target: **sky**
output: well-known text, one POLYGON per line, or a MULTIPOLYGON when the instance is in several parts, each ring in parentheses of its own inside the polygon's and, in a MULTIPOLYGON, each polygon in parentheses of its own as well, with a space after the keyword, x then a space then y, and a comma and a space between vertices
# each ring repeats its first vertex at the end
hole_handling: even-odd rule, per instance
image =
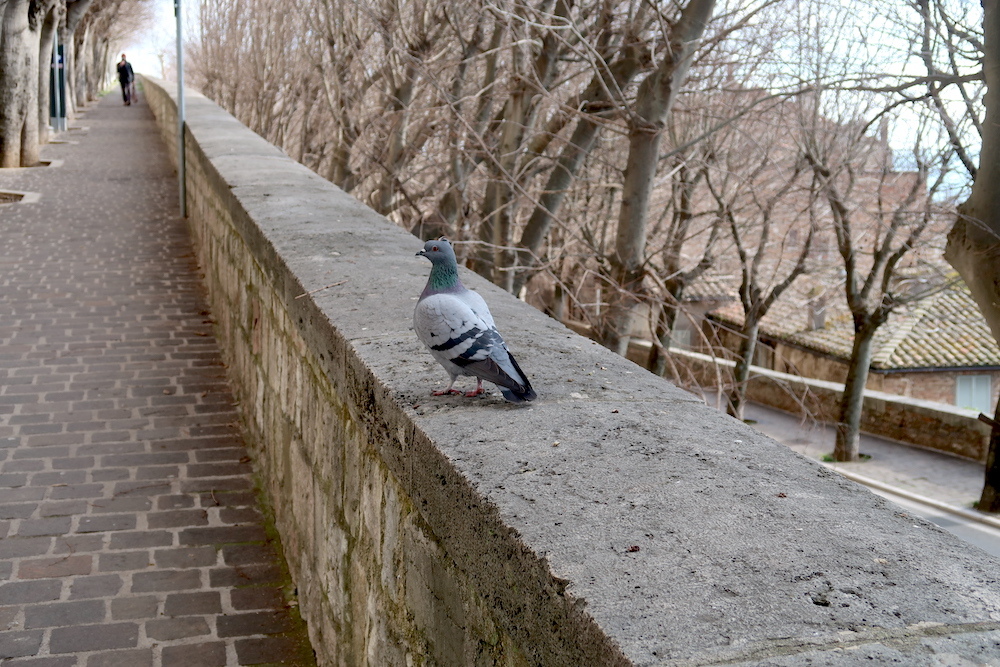
MULTIPOLYGON (((164 78, 164 66, 168 70, 172 70, 176 52, 176 25, 173 0, 154 0, 155 12, 154 21, 145 32, 132 44, 126 46, 124 50, 135 71, 159 78, 164 78)), ((182 0, 185 17, 195 10, 195 4, 190 0, 182 0)))
MULTIPOLYGON (((174 13, 174 0, 151 0, 154 7, 154 18, 146 31, 124 49, 136 72, 170 80, 177 80, 174 71, 176 59, 176 21, 174 13)), ((901 116, 891 127, 890 144, 899 150, 913 145, 912 133, 915 123, 901 116)), ((188 40, 196 28, 195 22, 198 12, 198 0, 181 0, 184 17, 184 29, 188 40)), ((891 31, 883 25, 880 33, 883 37, 891 31)), ((899 157, 911 161, 911 157, 901 152, 899 157)), ((900 168, 906 168, 906 164, 899 164, 900 168)), ((905 110, 900 112, 902 116, 906 114, 905 110)))

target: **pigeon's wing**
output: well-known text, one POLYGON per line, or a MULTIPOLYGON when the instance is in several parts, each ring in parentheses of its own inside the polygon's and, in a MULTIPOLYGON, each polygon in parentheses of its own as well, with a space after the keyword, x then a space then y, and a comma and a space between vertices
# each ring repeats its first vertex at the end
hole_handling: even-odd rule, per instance
POLYGON ((496 329, 495 322, 483 297, 476 291, 466 289, 456 295, 465 305, 469 307, 484 324, 489 328, 496 329))
POLYGON ((463 297, 452 294, 442 294, 430 295, 419 302, 414 312, 414 327, 418 337, 442 364, 451 363, 460 368, 463 374, 472 375, 502 386, 520 388, 526 384, 522 376, 511 362, 502 337, 493 325, 493 320, 483 299, 472 291, 463 297), (468 294, 475 295, 471 300, 468 294))
POLYGON ((459 296, 496 334, 497 343, 491 349, 490 358, 500 372, 509 379, 505 382, 490 379, 496 383, 507 400, 516 403, 533 400, 538 397, 514 357, 509 351, 495 326, 493 318, 484 299, 476 291, 466 290, 459 296))
POLYGON ((440 352, 447 359, 459 356, 472 345, 476 336, 489 327, 463 300, 452 294, 443 293, 426 296, 419 301, 414 312, 414 328, 419 339, 433 351, 440 352))

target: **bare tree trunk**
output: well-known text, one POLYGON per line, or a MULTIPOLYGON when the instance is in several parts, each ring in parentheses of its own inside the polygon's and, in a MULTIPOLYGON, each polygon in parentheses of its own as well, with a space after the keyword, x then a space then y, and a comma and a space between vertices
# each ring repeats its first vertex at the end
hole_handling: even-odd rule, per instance
POLYGON ((476 251, 471 268, 499 285, 502 275, 499 269, 503 266, 501 249, 506 246, 505 232, 510 228, 510 223, 513 188, 507 176, 512 177, 518 153, 517 149, 523 139, 528 112, 527 93, 522 84, 513 90, 504 107, 501 132, 496 161, 490 163, 491 179, 487 185, 483 205, 483 219, 479 232, 480 244, 476 251))
POLYGON ((601 332, 602 344, 621 355, 625 356, 630 340, 635 311, 639 304, 645 270, 646 220, 648 214, 649 200, 658 161, 662 122, 659 128, 649 125, 633 125, 629 135, 629 152, 616 238, 616 248, 610 259, 613 287, 609 295, 608 306, 601 332))
POLYGON ((92 37, 92 27, 87 25, 82 36, 74 49, 74 102, 76 108, 81 108, 86 104, 89 84, 90 52, 91 48, 90 44, 92 37))
POLYGON ((111 45, 106 40, 99 43, 96 54, 95 63, 95 72, 99 75, 91 95, 91 99, 97 99, 101 91, 110 81, 110 73, 109 66, 111 62, 111 45))
POLYGON ((56 4, 47 13, 42 24, 39 42, 38 67, 38 101, 37 105, 38 125, 38 144, 47 143, 49 138, 50 96, 51 63, 53 56, 54 38, 61 22, 61 4, 56 4))
POLYGON ((610 276, 615 285, 609 295, 609 306, 601 325, 600 337, 603 345, 623 355, 627 351, 636 307, 642 290, 645 258, 646 228, 650 196, 659 159, 659 147, 668 114, 687 75, 692 57, 714 9, 715 0, 689 0, 670 34, 670 49, 657 69, 644 79, 637 92, 635 107, 629 121, 629 152, 625 172, 615 251, 610 258, 610 276))
POLYGON ((1000 121, 1000 25, 1000 0, 983 0, 984 14, 984 70, 987 87, 984 102, 986 109, 986 120, 983 124, 982 149, 980 153, 980 162, 969 199, 959 208, 959 216, 949 235, 945 257, 963 277, 987 321, 995 338, 1000 339, 1000 121))
POLYGON ((89 63, 88 68, 87 86, 86 97, 87 101, 96 99, 101 91, 106 78, 106 65, 109 55, 108 47, 103 41, 98 39, 97 36, 92 34, 88 56, 89 63))
POLYGON ((842 462, 855 461, 859 460, 859 449, 860 427, 863 408, 863 396, 870 369, 874 337, 877 327, 866 326, 856 330, 851 360, 841 400, 840 411, 840 421, 837 425, 835 445, 833 456, 834 460, 842 462))
POLYGON ((984 485, 980 499, 976 506, 980 511, 992 513, 1000 513, 1000 459, 1000 421, 1000 401, 998 401, 991 427, 991 433, 985 465, 985 474, 984 485))
POLYGON ((16 167, 21 166, 22 142, 25 118, 27 114, 29 87, 38 84, 30 70, 28 11, 29 0, 7 0, 3 7, 3 14, 0 18, 0 168, 16 167))
MULTIPOLYGON (((406 69, 398 86, 388 93, 388 97, 392 100, 385 112, 392 119, 386 143, 385 155, 382 159, 385 169, 378 189, 372 199, 375 209, 384 215, 388 213, 396 193, 396 183, 395 176, 408 150, 410 105, 413 100, 416 85, 420 78, 419 70, 410 63, 406 69)), ((414 60, 422 54, 413 53, 414 60)))
POLYGON ((690 169, 682 165, 674 179, 673 188, 677 203, 671 218, 667 239, 661 251, 662 263, 658 270, 663 283, 664 297, 661 302, 654 330, 657 344, 653 345, 647 365, 648 369, 660 376, 664 376, 670 364, 669 349, 683 296, 690 282, 704 274, 714 263, 715 246, 722 226, 723 216, 716 216, 699 260, 693 267, 685 268, 686 259, 683 251, 695 216, 694 195, 697 186, 704 180, 707 169, 690 169))
POLYGON ((515 171, 519 147, 523 140, 529 109, 527 91, 520 86, 510 96, 504 112, 504 127, 498 149, 499 168, 494 170, 494 176, 488 186, 484 206, 485 219, 481 229, 480 238, 485 244, 478 251, 480 272, 496 284, 509 291, 511 285, 505 284, 512 274, 500 270, 510 265, 505 260, 513 214, 512 208, 515 197, 515 190, 508 177, 516 178, 515 171))
POLYGON ((678 314, 678 294, 673 293, 677 289, 683 293, 683 285, 672 289, 668 286, 668 293, 662 303, 659 304, 653 332, 656 340, 650 352, 650 356, 647 362, 647 369, 659 376, 664 377, 670 365, 669 360, 669 351, 678 314))
MULTIPOLYGON (((510 269, 515 265, 516 253, 511 249, 517 203, 523 192, 526 175, 522 172, 525 162, 532 159, 533 151, 530 145, 539 112, 540 93, 547 93, 562 63, 560 56, 564 46, 553 30, 543 25, 532 26, 530 21, 521 22, 521 12, 529 12, 532 8, 526 4, 518 9, 518 20, 509 24, 508 33, 511 42, 509 68, 510 91, 501 113, 487 127, 495 128, 499 136, 494 152, 495 158, 487 162, 488 181, 482 207, 482 221, 478 233, 480 242, 470 267, 508 291, 513 291, 515 274, 510 269)), ((573 2, 569 0, 557 0, 553 3, 551 20, 561 25, 569 21, 573 2)))
MULTIPOLYGON (((20 158, 21 166, 35 166, 40 160, 40 129, 39 114, 40 86, 39 59, 41 45, 40 42, 46 18, 58 0, 37 1, 29 3, 28 16, 28 27, 23 58, 24 66, 23 72, 25 96, 21 135, 20 158)), ((45 88, 48 88, 47 78, 45 88)), ((51 53, 51 44, 48 52, 51 53)))
POLYGON ((758 340, 760 320, 748 315, 740 334, 742 338, 734 371, 734 385, 729 394, 729 404, 727 408, 728 414, 740 420, 744 419, 744 410, 746 402, 746 385, 750 378, 750 368, 752 364, 758 340))
MULTIPOLYGON (((982 125, 982 148, 979 152, 980 162, 969 199, 959 208, 959 216, 948 237, 945 257, 964 279, 987 322, 994 337, 1000 342, 1000 121, 1000 2, 996 0, 983 0, 984 24, 983 68, 987 87, 984 102, 986 118, 982 125)), ((979 509, 988 512, 1000 512, 1000 467, 996 450, 1000 433, 994 424, 984 485, 979 509)), ((1000 403, 995 417, 1000 419, 1000 403)))
POLYGON ((23 123, 21 132, 20 157, 21 166, 35 166, 39 160, 39 132, 38 109, 39 90, 38 83, 38 53, 39 49, 37 35, 34 31, 29 31, 29 40, 26 46, 25 63, 25 71, 27 80, 24 85, 26 94, 24 102, 23 123))
POLYGON ((78 71, 77 66, 78 60, 76 30, 94 0, 77 0, 71 4, 67 5, 66 21, 61 32, 60 40, 64 45, 65 56, 66 90, 67 117, 74 117, 77 100, 77 81, 78 71))
MULTIPOLYGON (((544 188, 539 201, 522 232, 517 262, 519 267, 529 267, 534 264, 553 221, 557 216, 566 192, 597 139, 601 127, 590 115, 581 115, 568 143, 564 146, 544 188)), ((625 88, 642 65, 638 55, 631 52, 610 68, 616 88, 625 88)), ((605 92, 607 88, 598 74, 582 96, 587 103, 608 102, 605 92)), ((530 277, 529 271, 519 271, 514 278, 512 290, 517 295, 530 277)))

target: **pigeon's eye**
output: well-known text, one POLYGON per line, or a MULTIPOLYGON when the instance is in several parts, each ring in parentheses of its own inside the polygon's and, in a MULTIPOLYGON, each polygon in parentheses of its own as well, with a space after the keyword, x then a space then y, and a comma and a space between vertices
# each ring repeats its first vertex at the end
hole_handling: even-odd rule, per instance
POLYGON ((433 246, 431 250, 434 251, 438 251, 439 249, 439 247, 437 246, 433 246))

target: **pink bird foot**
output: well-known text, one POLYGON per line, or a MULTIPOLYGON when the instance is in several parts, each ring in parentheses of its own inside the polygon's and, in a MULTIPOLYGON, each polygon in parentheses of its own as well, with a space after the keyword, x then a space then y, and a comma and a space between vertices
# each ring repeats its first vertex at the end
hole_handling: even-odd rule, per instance
POLYGON ((482 378, 477 378, 477 385, 475 389, 464 393, 465 397, 474 397, 479 395, 485 393, 482 382, 482 378))

